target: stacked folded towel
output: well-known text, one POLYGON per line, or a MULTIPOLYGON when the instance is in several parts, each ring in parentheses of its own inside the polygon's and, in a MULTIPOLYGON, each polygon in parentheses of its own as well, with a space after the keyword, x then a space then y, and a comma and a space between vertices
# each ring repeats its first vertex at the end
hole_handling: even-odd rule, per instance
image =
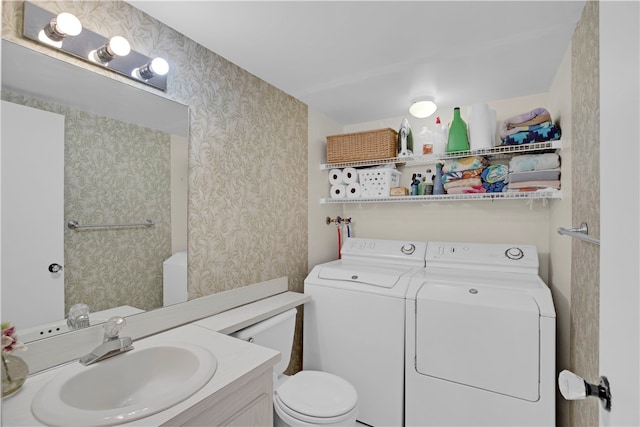
POLYGON ((472 156, 446 162, 443 168, 442 182, 447 194, 455 194, 482 193, 486 191, 482 184, 481 174, 487 163, 486 158, 479 156, 472 156))
POLYGON ((536 154, 513 156, 509 164, 509 173, 506 180, 508 184, 508 191, 535 191, 541 189, 560 189, 560 160, 558 155, 554 153, 544 153, 542 154, 536 154))
POLYGON ((518 145, 539 142, 551 141, 560 139, 561 133, 559 128, 552 123, 550 114, 545 108, 537 108, 527 112, 510 118, 503 121, 500 126, 500 137, 502 141, 502 145, 518 145))
POLYGON ((501 192, 505 189, 506 185, 506 180, 509 173, 509 169, 507 165, 501 164, 498 164, 489 166, 483 170, 481 176, 482 180, 482 184, 486 192, 490 193, 494 193, 501 192))

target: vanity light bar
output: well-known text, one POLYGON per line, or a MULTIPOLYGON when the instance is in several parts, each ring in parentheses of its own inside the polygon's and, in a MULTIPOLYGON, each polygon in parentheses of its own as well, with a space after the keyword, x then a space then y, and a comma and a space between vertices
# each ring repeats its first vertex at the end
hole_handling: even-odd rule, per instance
POLYGON ((128 41, 120 36, 108 38, 82 27, 78 19, 72 31, 68 33, 64 33, 64 27, 56 24, 60 17, 68 18, 68 12, 57 15, 35 5, 36 4, 24 1, 24 16, 23 35, 27 38, 52 47, 96 65, 109 69, 131 79, 165 91, 167 84, 168 63, 163 58, 152 58, 130 49, 128 41), (79 25, 80 31, 76 31, 79 25))

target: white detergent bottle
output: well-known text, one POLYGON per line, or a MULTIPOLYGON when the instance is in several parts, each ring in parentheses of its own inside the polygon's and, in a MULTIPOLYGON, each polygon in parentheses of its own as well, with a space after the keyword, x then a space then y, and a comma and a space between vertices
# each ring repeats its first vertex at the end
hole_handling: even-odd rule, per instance
POLYGON ((448 131, 447 126, 441 123, 439 115, 436 119, 436 128, 434 134, 434 138, 433 153, 436 155, 444 155, 446 147, 448 136, 448 131))

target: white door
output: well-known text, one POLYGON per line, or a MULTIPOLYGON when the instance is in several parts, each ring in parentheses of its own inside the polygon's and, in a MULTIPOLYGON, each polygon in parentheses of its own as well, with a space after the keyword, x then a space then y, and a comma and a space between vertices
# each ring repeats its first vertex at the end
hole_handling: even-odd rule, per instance
POLYGON ((19 330, 29 327, 64 319, 64 272, 52 273, 48 268, 53 264, 64 265, 63 241, 64 225, 64 116, 3 101, 1 112, 1 267, 1 309, 2 321, 11 321, 19 330))
POLYGON ((600 176, 601 250, 600 257, 600 374, 609 378, 612 395, 612 408, 610 413, 600 409, 600 426, 640 426, 640 396, 638 388, 640 381, 640 252, 639 248, 640 234, 640 164, 639 99, 640 6, 639 2, 614 2, 600 1, 600 13, 600 176))

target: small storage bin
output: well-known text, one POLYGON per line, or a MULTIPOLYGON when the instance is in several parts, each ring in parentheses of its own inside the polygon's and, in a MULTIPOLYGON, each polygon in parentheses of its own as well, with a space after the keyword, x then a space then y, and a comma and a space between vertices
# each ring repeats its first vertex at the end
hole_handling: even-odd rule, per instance
POLYGON ((352 133, 339 135, 327 136, 327 162, 332 163, 353 162, 367 160, 375 160, 393 158, 397 156, 398 139, 398 132, 390 128, 376 130, 352 133))
POLYGON ((366 169, 358 171, 362 197, 389 197, 391 188, 400 186, 400 177, 401 173, 398 170, 389 168, 378 168, 376 169, 366 169))

